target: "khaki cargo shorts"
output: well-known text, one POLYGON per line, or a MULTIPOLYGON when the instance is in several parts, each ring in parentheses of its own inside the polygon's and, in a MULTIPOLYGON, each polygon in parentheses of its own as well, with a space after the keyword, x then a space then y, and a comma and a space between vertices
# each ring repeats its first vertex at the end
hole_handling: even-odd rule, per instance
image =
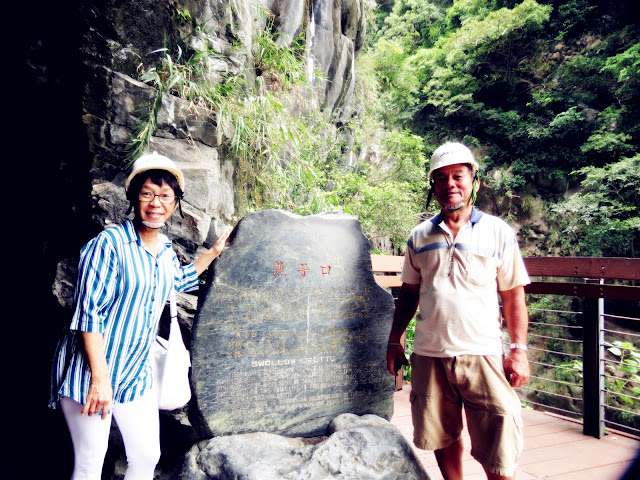
POLYGON ((466 355, 450 358, 436 358, 411 354, 412 373, 410 398, 414 431, 414 444, 419 448, 427 450, 437 450, 448 446, 460 439, 463 427, 462 410, 463 404, 472 446, 471 455, 489 471, 504 476, 513 476, 523 447, 521 404, 515 392, 505 378, 501 357, 466 355))

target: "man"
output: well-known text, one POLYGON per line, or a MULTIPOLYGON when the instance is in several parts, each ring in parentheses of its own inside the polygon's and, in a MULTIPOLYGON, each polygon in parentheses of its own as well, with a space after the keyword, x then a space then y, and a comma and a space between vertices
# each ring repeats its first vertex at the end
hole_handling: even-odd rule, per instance
POLYGON ((501 219, 481 212, 473 206, 480 184, 477 174, 479 166, 471 151, 462 144, 448 142, 437 149, 431 159, 429 177, 433 194, 441 209, 439 214, 415 227, 409 238, 401 277, 403 283, 398 297, 387 353, 387 365, 390 373, 396 375, 401 364, 409 365, 399 340, 420 304, 416 323, 414 351, 411 357, 412 373, 412 390, 410 396, 414 429, 414 444, 420 449, 433 450, 445 480, 462 479, 462 408, 463 404, 472 445, 471 455, 481 463, 489 480, 513 478, 522 446, 520 402, 512 387, 524 385, 529 380, 529 368, 526 350, 528 323, 524 287, 529 281, 513 230, 501 219), (505 322, 512 342, 509 355, 504 359, 499 296, 501 300, 505 322))

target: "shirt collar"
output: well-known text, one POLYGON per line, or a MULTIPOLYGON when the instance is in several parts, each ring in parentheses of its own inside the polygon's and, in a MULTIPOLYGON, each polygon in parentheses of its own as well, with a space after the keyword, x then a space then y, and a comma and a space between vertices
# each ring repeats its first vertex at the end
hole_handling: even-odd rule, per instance
MULTIPOLYGON (((141 246, 143 246, 143 242, 142 242, 140 237, 134 226, 132 219, 128 219, 124 224, 125 237, 126 237, 128 243, 136 243, 141 246)), ((160 233, 160 237, 161 247, 158 256, 160 256, 164 250, 171 247, 171 241, 164 235, 160 233)))
POLYGON ((483 213, 474 206, 472 212, 472 214, 470 218, 470 223, 474 224, 478 223, 483 215, 483 213))
MULTIPOLYGON (((483 214, 483 213, 474 206, 472 208, 472 213, 470 219, 470 223, 475 224, 479 222, 483 214)), ((441 212, 434 216, 431 220, 431 222, 436 225, 439 225, 443 220, 442 214, 441 212)))
POLYGON ((128 219, 124 224, 124 229, 126 238, 129 244, 135 242, 140 244, 141 240, 133 224, 132 220, 128 219))

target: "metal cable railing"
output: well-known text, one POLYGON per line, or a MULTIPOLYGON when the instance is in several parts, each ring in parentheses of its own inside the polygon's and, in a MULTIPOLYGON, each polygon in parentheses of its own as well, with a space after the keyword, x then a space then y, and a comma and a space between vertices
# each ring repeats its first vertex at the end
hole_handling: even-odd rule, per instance
POLYGON ((565 323, 549 323, 545 321, 536 321, 552 316, 559 318, 576 314, 576 312, 563 309, 537 308, 528 308, 531 316, 529 338, 530 362, 532 373, 529 384, 519 389, 525 405, 531 405, 540 410, 551 410, 562 415, 580 418, 582 409, 582 385, 576 381, 568 380, 561 372, 567 372, 567 378, 576 373, 574 365, 566 365, 567 359, 580 361, 583 353, 572 351, 582 345, 582 339, 564 338, 565 331, 579 332, 582 327, 565 323), (559 342, 572 346, 565 351, 561 350, 559 342), (549 342, 554 342, 553 348, 548 348, 549 342), (574 389, 577 395, 570 394, 574 389), (553 334, 549 330, 557 332, 553 334), (564 363, 553 363, 559 361, 564 363))
POLYGON ((605 371, 604 388, 602 392, 605 397, 604 407, 605 413, 604 423, 611 428, 617 428, 640 435, 640 335, 637 331, 640 326, 640 319, 632 317, 608 314, 603 312, 603 322, 602 335, 608 352, 603 359, 603 370, 605 371), (634 328, 621 328, 622 324, 634 328), (609 323, 613 324, 609 329, 609 323))
MULTIPOLYGON (((583 312, 561 309, 533 307, 529 309, 531 319, 529 337, 531 376, 529 385, 518 389, 524 403, 540 410, 548 410, 563 415, 580 418, 584 417, 583 382, 583 326, 566 323, 566 319, 575 319, 583 316, 583 312)), ((640 334, 632 328, 623 328, 615 324, 605 326, 605 318, 617 323, 631 323, 640 322, 639 318, 603 314, 603 327, 599 330, 603 344, 602 373, 602 398, 603 422, 606 427, 640 436, 640 334)))

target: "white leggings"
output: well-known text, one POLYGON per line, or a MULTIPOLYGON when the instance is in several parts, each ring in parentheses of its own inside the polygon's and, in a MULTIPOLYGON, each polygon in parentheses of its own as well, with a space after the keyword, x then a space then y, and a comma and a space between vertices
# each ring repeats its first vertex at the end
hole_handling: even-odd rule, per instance
MULTIPOLYGON (((128 466, 124 480, 153 480, 155 467, 160 457, 159 424, 159 413, 155 394, 151 391, 135 401, 124 403, 112 403, 112 413, 124 441, 128 466)), ((61 405, 70 433, 74 450, 74 467, 71 480, 100 480, 105 456, 107 451, 111 421, 111 412, 104 421, 99 414, 81 416, 83 405, 67 397, 62 397, 61 405)))

